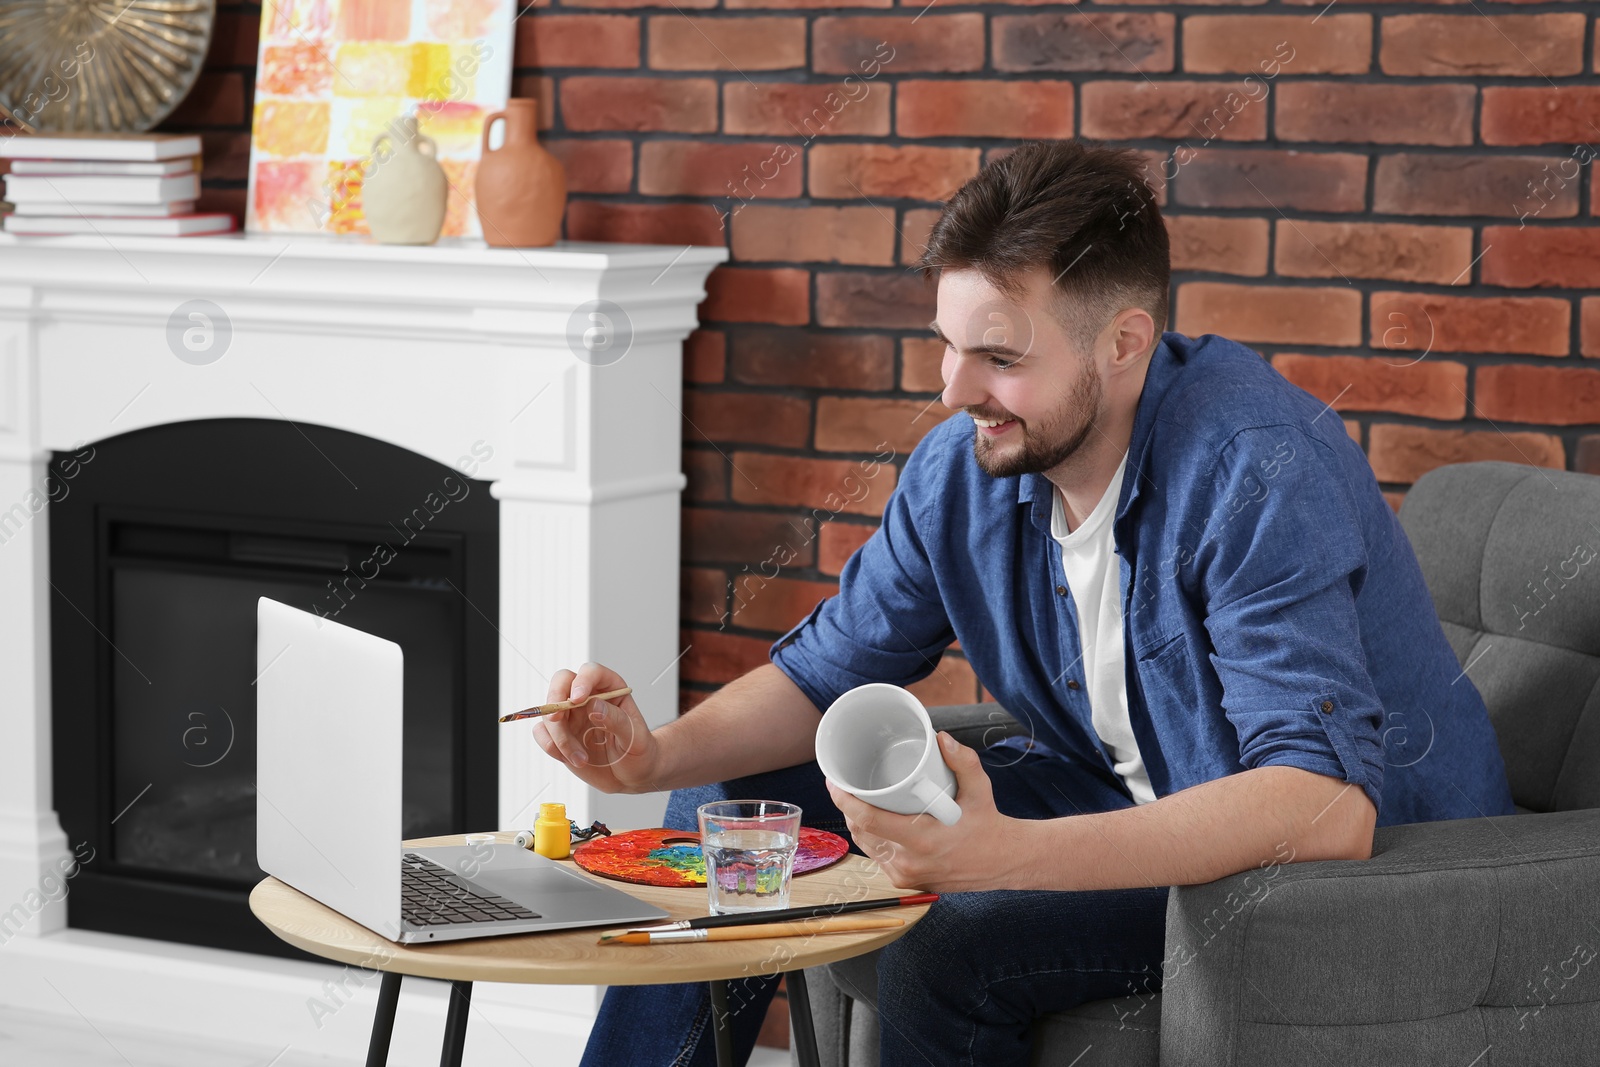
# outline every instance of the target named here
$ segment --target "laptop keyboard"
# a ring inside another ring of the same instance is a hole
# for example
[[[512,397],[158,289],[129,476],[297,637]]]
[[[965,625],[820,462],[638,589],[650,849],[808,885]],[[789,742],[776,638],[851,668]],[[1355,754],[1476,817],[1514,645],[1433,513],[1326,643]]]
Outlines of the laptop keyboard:
[[[415,853],[405,853],[402,862],[402,916],[408,922],[417,926],[471,923],[500,920],[540,918],[539,914],[497,895],[480,893],[464,887],[452,880],[447,869]]]

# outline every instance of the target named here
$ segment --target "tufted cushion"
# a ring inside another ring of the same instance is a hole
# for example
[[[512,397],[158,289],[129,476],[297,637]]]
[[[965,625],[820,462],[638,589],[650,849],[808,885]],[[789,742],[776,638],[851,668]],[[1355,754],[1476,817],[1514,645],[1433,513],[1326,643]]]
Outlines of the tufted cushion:
[[[1600,807],[1600,610],[1600,477],[1499,462],[1481,462],[1440,467],[1420,478],[1405,497],[1399,518],[1416,552],[1446,635],[1489,709],[1518,811],[1546,812]]]

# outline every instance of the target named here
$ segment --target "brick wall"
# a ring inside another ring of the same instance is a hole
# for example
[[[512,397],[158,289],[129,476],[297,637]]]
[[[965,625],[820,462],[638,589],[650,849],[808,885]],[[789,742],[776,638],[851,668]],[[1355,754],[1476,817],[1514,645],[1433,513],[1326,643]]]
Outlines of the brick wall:
[[[547,142],[570,170],[569,239],[730,245],[732,262],[715,272],[685,356],[682,705],[686,708],[766,658],[768,643],[833,591],[843,562],[872,531],[904,456],[941,417],[939,351],[926,337],[933,296],[908,269],[944,197],[1019,139],[1081,135],[1140,147],[1170,227],[1175,271],[1171,330],[1224,334],[1258,348],[1287,376],[1340,411],[1396,505],[1407,484],[1438,464],[1488,457],[1600,472],[1600,296],[1600,244],[1588,163],[1600,145],[1600,100],[1590,8],[1558,4],[1306,4],[902,6],[879,0],[836,11],[812,0],[684,0],[659,8],[631,0],[587,0],[532,8],[518,21],[515,95],[542,98]],[[205,78],[167,128],[205,132],[207,205],[242,211],[258,6],[224,6]],[[916,690],[929,703],[967,702],[985,695],[956,648]]]

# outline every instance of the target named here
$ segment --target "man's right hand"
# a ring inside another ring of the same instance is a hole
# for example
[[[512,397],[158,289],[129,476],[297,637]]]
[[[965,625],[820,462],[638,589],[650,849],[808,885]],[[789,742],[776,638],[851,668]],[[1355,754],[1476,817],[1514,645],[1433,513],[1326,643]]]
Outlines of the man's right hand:
[[[534,740],[547,754],[566,765],[578,778],[606,793],[650,792],[659,769],[660,747],[638,708],[631,693],[620,698],[592,700],[581,706],[540,716],[532,726]],[[586,662],[575,672],[563,668],[552,677],[545,703],[552,703],[622,688],[628,684],[614,671],[598,663]]]

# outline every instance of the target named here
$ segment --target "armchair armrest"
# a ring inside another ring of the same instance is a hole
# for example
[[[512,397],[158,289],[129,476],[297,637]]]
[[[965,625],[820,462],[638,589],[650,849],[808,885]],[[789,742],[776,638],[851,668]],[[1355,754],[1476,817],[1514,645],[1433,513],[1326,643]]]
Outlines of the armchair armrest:
[[[1600,873],[1600,809],[1409,824],[1380,828],[1370,860],[1281,862],[1202,885],[1176,887],[1169,898],[1161,1007],[1161,1063],[1192,1067],[1257,1064],[1290,1067],[1359,1062],[1474,1064],[1490,1044],[1497,1064],[1578,1063],[1600,1025]]]
[[[935,732],[942,730],[950,732],[955,739],[962,744],[980,751],[1007,736],[1026,734],[1027,728],[995,702],[977,704],[933,706],[927,709]]]

